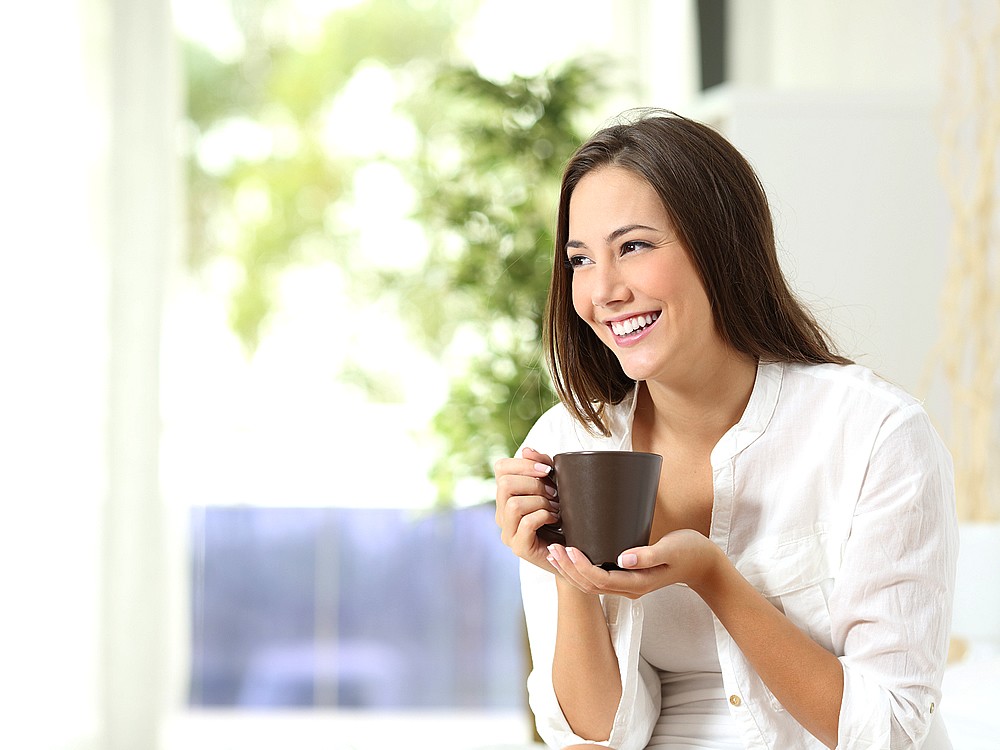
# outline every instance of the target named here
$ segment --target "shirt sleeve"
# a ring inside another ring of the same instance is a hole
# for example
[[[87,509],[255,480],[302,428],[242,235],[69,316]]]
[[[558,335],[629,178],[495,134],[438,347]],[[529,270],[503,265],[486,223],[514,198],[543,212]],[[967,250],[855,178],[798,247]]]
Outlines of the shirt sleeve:
[[[556,635],[557,595],[554,575],[522,560],[521,565],[521,587],[532,661],[532,670],[528,678],[529,705],[535,717],[538,733],[549,747],[560,748],[568,745],[587,742],[620,750],[642,750],[648,742],[660,711],[660,681],[655,669],[639,656],[643,615],[641,602],[617,596],[604,596],[603,603],[612,641],[617,655],[623,690],[610,737],[607,741],[597,743],[574,734],[563,714],[553,688],[551,677]]]
[[[841,570],[830,597],[832,636],[844,670],[844,692],[839,721],[839,750],[915,748],[923,747],[940,700],[950,626],[958,541],[951,459],[921,406],[915,404],[886,419],[875,442],[843,554]]]

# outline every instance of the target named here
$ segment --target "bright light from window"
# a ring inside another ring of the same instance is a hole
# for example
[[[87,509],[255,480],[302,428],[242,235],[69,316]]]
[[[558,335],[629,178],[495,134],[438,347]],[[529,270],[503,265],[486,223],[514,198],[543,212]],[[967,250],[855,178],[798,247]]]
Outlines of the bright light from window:
[[[404,92],[391,71],[378,64],[367,64],[359,68],[334,100],[324,119],[323,143],[330,155],[349,154],[355,157],[370,159],[384,157],[404,159],[414,154],[417,136],[414,127],[410,121],[393,110]]]
[[[535,0],[483,0],[479,12],[460,37],[460,45],[463,52],[484,76],[502,80],[513,74],[531,76],[578,53],[596,50],[608,51],[608,42],[615,26],[615,3],[604,0],[578,0],[572,3],[542,2]]]
[[[231,5],[227,0],[173,0],[172,7],[175,27],[182,38],[186,38],[203,46],[222,61],[231,62],[240,58],[245,48],[245,39],[233,19]]]

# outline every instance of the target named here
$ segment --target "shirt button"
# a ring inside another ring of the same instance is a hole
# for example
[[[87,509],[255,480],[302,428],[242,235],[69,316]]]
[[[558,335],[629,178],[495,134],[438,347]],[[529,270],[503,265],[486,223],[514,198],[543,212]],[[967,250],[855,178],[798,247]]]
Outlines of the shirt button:
[[[740,696],[734,694],[729,697],[729,702],[735,707],[739,707],[742,703]]]

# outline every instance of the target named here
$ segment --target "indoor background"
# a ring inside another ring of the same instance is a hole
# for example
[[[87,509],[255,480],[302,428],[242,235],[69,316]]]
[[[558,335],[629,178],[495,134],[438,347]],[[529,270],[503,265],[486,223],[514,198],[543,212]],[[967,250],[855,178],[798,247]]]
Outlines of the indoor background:
[[[957,748],[992,748],[998,730],[982,686],[1000,682],[1000,589],[988,573],[1000,567],[1000,208],[1000,7],[992,0],[533,0],[52,0],[0,8],[0,191],[5,229],[0,244],[0,573],[6,604],[0,627],[0,747],[21,750],[187,750],[235,748],[519,748],[533,741],[523,688],[527,666],[515,568],[493,528],[488,462],[506,453],[551,395],[539,365],[537,323],[559,165],[576,143],[617,113],[636,106],[665,107],[717,126],[750,158],[770,194],[785,272],[846,353],[921,397],[955,455],[963,545],[952,654],[942,708]]]

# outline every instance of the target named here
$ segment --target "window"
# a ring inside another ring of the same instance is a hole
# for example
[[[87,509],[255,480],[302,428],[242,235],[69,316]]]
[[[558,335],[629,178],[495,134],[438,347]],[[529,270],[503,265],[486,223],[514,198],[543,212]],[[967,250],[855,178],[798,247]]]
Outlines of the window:
[[[333,707],[390,710],[422,708],[516,709],[523,704],[525,664],[516,558],[499,542],[490,506],[454,510],[416,512],[403,509],[214,507],[192,509],[190,517],[193,551],[191,705],[203,707]]]

